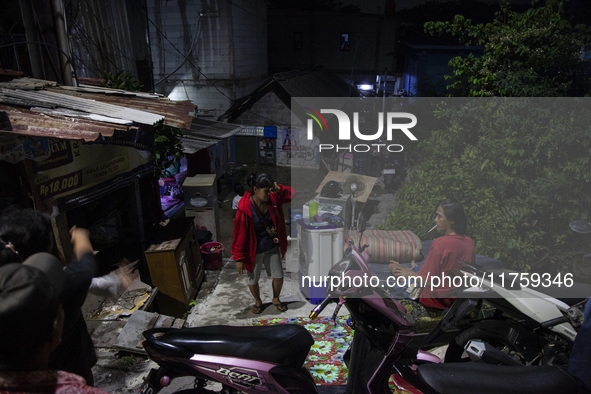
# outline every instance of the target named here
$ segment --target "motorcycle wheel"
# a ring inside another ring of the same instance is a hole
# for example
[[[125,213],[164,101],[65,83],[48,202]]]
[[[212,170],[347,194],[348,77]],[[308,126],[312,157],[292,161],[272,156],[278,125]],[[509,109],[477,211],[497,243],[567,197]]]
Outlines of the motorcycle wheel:
[[[525,361],[515,344],[509,339],[490,331],[481,329],[480,327],[474,326],[460,333],[449,345],[446,351],[444,359],[444,363],[453,362],[466,362],[471,360],[464,349],[469,340],[481,340],[516,359],[522,363]]]

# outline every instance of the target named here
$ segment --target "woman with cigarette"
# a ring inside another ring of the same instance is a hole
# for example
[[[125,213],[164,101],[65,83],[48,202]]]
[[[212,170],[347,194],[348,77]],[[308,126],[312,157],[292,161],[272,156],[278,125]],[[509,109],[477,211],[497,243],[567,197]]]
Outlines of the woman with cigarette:
[[[466,217],[464,210],[461,204],[453,200],[443,200],[437,207],[435,221],[436,229],[445,235],[435,239],[430,246],[427,257],[418,273],[425,281],[429,278],[446,276],[451,277],[460,274],[461,262],[473,264],[475,259],[475,245],[473,240],[466,235],[467,230]],[[455,298],[449,296],[450,287],[444,284],[432,290],[425,282],[418,301],[425,306],[436,309],[444,309],[452,303]],[[393,275],[406,277],[417,276],[415,272],[402,266],[397,261],[390,261],[389,270]]]

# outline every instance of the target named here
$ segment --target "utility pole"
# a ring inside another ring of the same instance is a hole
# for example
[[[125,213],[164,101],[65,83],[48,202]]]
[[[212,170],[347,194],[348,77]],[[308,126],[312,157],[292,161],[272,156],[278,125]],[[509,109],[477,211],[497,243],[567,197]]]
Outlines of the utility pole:
[[[67,33],[65,15],[62,0],[53,0],[51,1],[57,43],[59,50],[59,58],[64,85],[75,86],[78,84],[74,76],[74,70],[71,61],[71,56],[67,56],[71,53]]]
[[[43,67],[43,57],[38,42],[40,41],[39,36],[35,27],[34,18],[34,11],[31,6],[31,1],[21,0],[19,2],[23,24],[25,28],[25,33],[30,61],[33,77],[40,79],[47,79]]]

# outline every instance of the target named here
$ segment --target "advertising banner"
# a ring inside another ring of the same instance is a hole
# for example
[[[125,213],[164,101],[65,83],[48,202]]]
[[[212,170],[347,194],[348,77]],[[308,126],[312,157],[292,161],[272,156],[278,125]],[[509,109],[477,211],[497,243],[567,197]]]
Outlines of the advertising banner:
[[[115,145],[84,144],[78,141],[61,141],[55,145],[51,155],[47,160],[40,162],[34,162],[27,166],[27,170],[30,172],[31,190],[37,204],[46,207],[57,205],[57,200],[95,188],[100,185],[105,185],[99,189],[107,190],[109,185],[118,183],[121,188],[121,178],[129,178],[130,182],[138,171],[143,172],[151,166],[152,160],[149,152],[140,150],[130,147]],[[93,194],[97,197],[96,190]]]

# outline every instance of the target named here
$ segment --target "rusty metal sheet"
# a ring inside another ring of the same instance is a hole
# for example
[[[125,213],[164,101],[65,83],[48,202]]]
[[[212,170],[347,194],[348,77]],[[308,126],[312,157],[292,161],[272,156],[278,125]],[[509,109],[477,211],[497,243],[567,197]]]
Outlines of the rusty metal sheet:
[[[74,96],[131,108],[163,116],[165,125],[186,129],[190,129],[193,118],[191,114],[195,110],[195,105],[188,100],[180,101],[173,101],[159,95],[137,92],[120,91],[113,89],[90,89],[87,87],[79,88],[65,87],[61,86],[54,88],[47,88],[48,91],[57,92]]]
[[[35,90],[44,88],[52,86],[57,86],[57,82],[26,77],[22,78],[16,78],[9,81],[4,82],[0,83],[0,87],[10,89],[14,89]]]
[[[31,111],[35,112],[39,112],[51,115],[58,116],[63,116],[82,119],[90,121],[98,121],[102,122],[111,123],[115,125],[119,125],[132,126],[133,122],[126,120],[95,114],[84,112],[66,108],[55,108],[51,109],[39,107],[32,107]]]
[[[68,91],[72,91],[86,93],[93,93],[109,95],[115,95],[120,96],[120,95],[141,97],[149,99],[158,99],[164,97],[162,94],[137,91],[128,91],[120,89],[111,88],[100,86],[100,82],[103,82],[102,78],[97,80],[98,85],[92,85],[80,83],[79,86],[74,86],[60,85],[59,88],[61,90]],[[79,82],[81,82],[81,78],[79,78]],[[88,77],[83,79],[88,80]]]
[[[54,106],[72,109],[89,113],[94,113],[107,116],[130,120],[141,124],[152,125],[162,120],[165,116],[157,114],[132,108],[94,100],[46,90],[35,91],[6,89],[0,87],[0,94],[8,97],[25,99],[38,102],[37,106],[42,107],[49,105]]]
[[[132,121],[141,124],[152,125],[162,119],[165,125],[188,130],[193,120],[194,105],[189,101],[173,101],[158,94],[139,92],[131,92],[115,89],[86,86],[81,87],[59,86],[54,82],[27,78],[19,78],[8,82],[0,83],[0,110],[8,113],[12,128],[12,133],[18,134],[76,140],[94,141],[101,135],[105,137],[113,136],[115,129],[127,131]]]
[[[12,131],[2,131],[5,133],[9,133],[28,135],[40,137],[59,138],[63,139],[93,141],[97,139],[99,135],[106,136],[112,136],[115,129],[115,125],[107,123],[46,114],[32,111],[27,109],[0,104],[0,110],[7,113],[12,127]],[[124,125],[117,125],[116,129],[128,131],[128,127]]]

